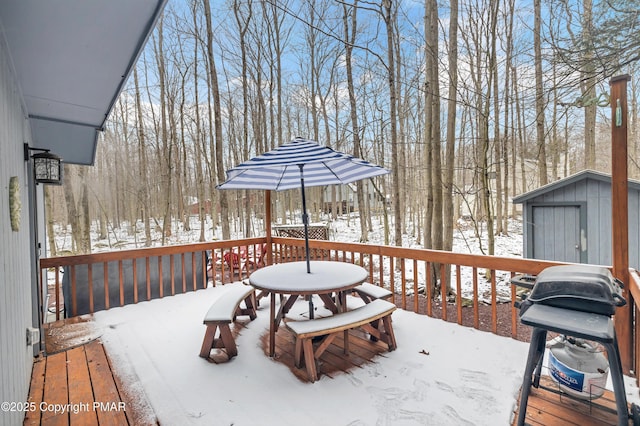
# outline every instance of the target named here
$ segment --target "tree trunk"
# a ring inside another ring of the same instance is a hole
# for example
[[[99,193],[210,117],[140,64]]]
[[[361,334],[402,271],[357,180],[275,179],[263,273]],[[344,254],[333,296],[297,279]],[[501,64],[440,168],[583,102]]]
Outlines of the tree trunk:
[[[430,111],[431,133],[426,136],[430,142],[426,145],[431,146],[432,153],[431,174],[432,172],[433,203],[432,248],[439,250],[443,250],[443,200],[442,193],[443,189],[441,143],[439,75],[438,42],[438,6],[436,0],[427,0],[426,14],[429,23],[426,40],[427,52],[426,51],[427,64],[426,71],[429,78],[427,87],[431,94],[429,103],[424,106]]]
[[[449,37],[448,59],[449,73],[449,85],[447,107],[447,126],[445,164],[443,187],[443,205],[444,227],[443,250],[452,250],[454,222],[457,217],[457,213],[454,209],[453,196],[454,171],[455,163],[456,127],[456,109],[458,85],[458,51],[457,47],[458,41],[457,33],[458,27],[458,0],[450,0]]]
[[[248,81],[246,36],[252,14],[252,2],[248,1],[247,6],[247,13],[246,17],[240,9],[240,5],[238,1],[234,0],[233,6],[234,14],[238,28],[240,40],[241,62],[242,94],[243,109],[242,118],[242,155],[245,159],[249,157],[249,99],[248,91],[249,87]],[[252,217],[251,212],[252,211],[249,191],[243,191],[244,198],[243,203],[243,208],[245,215],[245,238],[251,237],[251,221]]]
[[[53,257],[58,256],[57,250],[57,246],[55,238],[54,223],[55,223],[52,212],[53,212],[52,192],[50,184],[44,187],[45,213],[46,217],[45,219],[46,227],[46,232],[48,241],[49,251],[48,256]]]
[[[595,99],[595,93],[596,78],[594,60],[594,55],[591,47],[593,44],[592,37],[593,25],[592,0],[583,0],[583,10],[582,41],[584,48],[584,53],[581,83],[582,99],[589,101]],[[584,166],[588,169],[596,170],[596,139],[595,135],[596,117],[596,102],[584,102],[584,115],[585,141],[584,148],[585,162]]]
[[[400,188],[399,163],[398,159],[399,151],[399,145],[397,133],[397,113],[396,109],[397,103],[395,75],[395,57],[393,37],[394,20],[393,3],[391,0],[383,0],[383,13],[387,35],[387,72],[389,91],[389,114],[391,143],[393,192],[393,200],[395,224],[394,229],[395,246],[402,246],[403,225],[402,220]]]
[[[145,247],[150,247],[152,242],[151,236],[150,219],[150,207],[149,192],[147,183],[148,181],[147,177],[148,175],[147,168],[148,166],[145,142],[145,135],[144,124],[138,79],[137,67],[134,67],[134,79],[137,120],[138,142],[138,160],[139,164],[138,173],[138,178],[139,192],[138,203],[144,226],[145,238]]]
[[[222,127],[222,121],[221,102],[215,60],[213,53],[213,32],[211,19],[210,0],[203,0],[204,4],[206,22],[207,46],[207,50],[211,88],[213,103],[214,123],[215,151],[213,154],[216,167],[216,172],[217,183],[221,183],[225,180],[223,160]],[[219,198],[222,230],[222,234],[224,241],[230,239],[229,213],[227,195],[225,191],[219,191]]]
[[[542,186],[548,184],[547,160],[546,155],[545,132],[545,121],[544,113],[545,105],[543,87],[542,60],[541,47],[541,0],[534,0],[534,32],[535,74],[536,110],[536,142],[538,154],[539,185]]]

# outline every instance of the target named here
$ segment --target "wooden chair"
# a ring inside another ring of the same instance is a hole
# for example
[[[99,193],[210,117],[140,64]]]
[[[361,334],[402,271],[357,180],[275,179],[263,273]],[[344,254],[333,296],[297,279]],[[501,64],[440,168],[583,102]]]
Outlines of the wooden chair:
[[[240,259],[241,259],[239,254],[235,252],[230,251],[226,253],[225,253],[223,257],[225,263],[231,271],[240,269]]]
[[[248,273],[249,273],[261,267],[265,266],[265,256],[267,248],[267,244],[266,243],[259,246],[258,245],[254,257],[247,253],[243,258],[243,269]]]

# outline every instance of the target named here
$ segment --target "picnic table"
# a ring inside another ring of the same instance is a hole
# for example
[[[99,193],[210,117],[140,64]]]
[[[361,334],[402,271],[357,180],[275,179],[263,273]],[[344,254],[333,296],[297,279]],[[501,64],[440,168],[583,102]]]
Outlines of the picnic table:
[[[344,300],[344,292],[357,286],[367,279],[368,273],[364,268],[350,263],[331,261],[310,261],[310,267],[311,273],[307,273],[307,265],[305,261],[298,261],[267,266],[252,273],[249,278],[249,283],[257,289],[270,293],[269,353],[272,358],[275,353],[275,334],[283,318],[300,296],[311,296],[317,294],[329,309],[334,313],[345,311]],[[276,302],[276,295],[288,295],[287,299],[281,302],[280,307],[277,313],[275,308]],[[332,298],[333,293],[338,293],[339,297]]]

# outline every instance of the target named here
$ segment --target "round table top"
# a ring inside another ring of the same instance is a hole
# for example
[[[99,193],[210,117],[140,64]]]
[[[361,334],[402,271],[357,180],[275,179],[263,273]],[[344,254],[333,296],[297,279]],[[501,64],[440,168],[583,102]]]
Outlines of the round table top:
[[[249,280],[251,285],[261,290],[265,290],[276,293],[308,295],[306,294],[321,294],[345,290],[355,287],[367,279],[368,274],[365,269],[355,264],[333,261],[310,261],[310,273],[307,273],[306,261],[298,261],[271,265],[259,269],[250,275]]]

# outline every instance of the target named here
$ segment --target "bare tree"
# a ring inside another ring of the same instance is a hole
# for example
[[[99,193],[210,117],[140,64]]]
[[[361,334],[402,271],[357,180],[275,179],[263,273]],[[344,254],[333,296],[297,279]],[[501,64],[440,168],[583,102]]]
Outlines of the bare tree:
[[[546,155],[545,132],[545,104],[543,88],[542,58],[541,47],[541,0],[534,0],[534,53],[536,104],[536,138],[537,154],[539,173],[539,183],[541,186],[548,183],[547,160]]]
[[[218,82],[215,60],[213,53],[213,32],[211,19],[210,0],[203,0],[206,22],[206,36],[207,40],[206,44],[208,64],[214,113],[214,125],[215,133],[213,136],[215,140],[215,151],[211,154],[215,159],[217,181],[221,183],[224,179],[223,148],[222,120],[221,101]],[[229,239],[231,234],[228,220],[229,214],[227,195],[225,191],[220,191],[219,198],[223,239]]]
[[[144,123],[139,85],[137,67],[133,70],[135,93],[135,99],[137,120],[138,140],[139,184],[138,206],[141,211],[142,219],[144,224],[145,240],[145,246],[149,247],[151,243],[150,212],[151,207],[150,205],[148,185],[144,184],[148,181],[148,174],[147,169],[148,165],[147,156],[147,152],[145,144],[145,134]]]
[[[446,130],[446,146],[443,189],[443,205],[444,227],[443,250],[451,250],[453,243],[453,225],[457,215],[455,210],[453,201],[454,179],[456,132],[456,119],[458,80],[458,0],[450,0],[448,59],[448,74],[449,78],[448,87],[447,115]]]
[[[403,217],[401,209],[401,191],[399,169],[400,165],[399,160],[399,144],[397,132],[397,105],[396,84],[395,63],[394,34],[394,27],[395,13],[394,2],[390,0],[383,0],[382,4],[383,10],[382,12],[387,35],[387,71],[389,95],[389,116],[391,145],[392,167],[393,204],[394,210],[394,233],[395,245],[402,246],[403,225],[402,221]]]
[[[352,61],[353,49],[356,41],[357,27],[358,1],[356,0],[351,8],[343,2],[343,22],[345,46],[345,61],[351,124],[353,139],[353,154],[357,157],[361,156],[360,130],[358,120]],[[368,242],[368,229],[366,221],[364,219],[364,214],[366,213],[364,199],[364,187],[363,182],[359,181],[356,188],[357,196],[357,203],[360,213],[360,229],[361,233],[360,242]]]
[[[431,233],[424,238],[431,238],[431,243],[426,246],[441,250],[443,246],[443,194],[442,161],[441,146],[440,109],[438,37],[438,7],[436,0],[426,0],[425,12],[426,66],[426,82],[427,98],[425,104],[426,120],[429,132],[425,132],[426,144],[430,152],[431,164],[427,163],[428,171],[431,175],[431,187],[430,191],[433,195],[433,208]]]
[[[248,93],[249,87],[248,81],[246,37],[252,14],[252,3],[250,0],[242,10],[238,1],[234,0],[233,7],[234,14],[238,28],[240,40],[242,90],[242,156],[246,158],[249,154],[249,97]],[[251,217],[249,213],[251,210],[251,204],[248,191],[244,191],[244,212],[246,212],[245,234],[246,238],[251,236]]]

